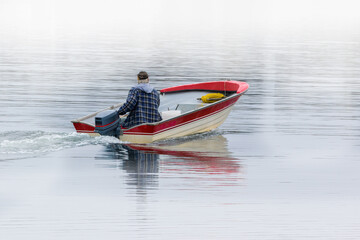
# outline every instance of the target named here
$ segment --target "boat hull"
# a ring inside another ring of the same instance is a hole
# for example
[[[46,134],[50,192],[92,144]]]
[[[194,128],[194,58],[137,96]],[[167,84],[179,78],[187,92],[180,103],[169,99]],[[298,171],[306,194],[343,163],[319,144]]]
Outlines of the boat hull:
[[[231,111],[233,105],[223,109],[215,113],[213,113],[203,117],[194,119],[184,124],[177,124],[172,127],[170,127],[166,130],[158,133],[138,133],[138,134],[131,132],[125,132],[119,139],[126,142],[139,143],[150,143],[156,141],[173,138],[182,137],[190,135],[195,134],[206,132],[213,130],[220,126],[226,119]]]

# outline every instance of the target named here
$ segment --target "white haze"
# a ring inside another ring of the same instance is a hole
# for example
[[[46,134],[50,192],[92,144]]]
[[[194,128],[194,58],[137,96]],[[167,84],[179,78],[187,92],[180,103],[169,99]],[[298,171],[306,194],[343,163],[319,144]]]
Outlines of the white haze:
[[[59,34],[76,33],[113,33],[125,30],[153,33],[184,30],[205,31],[215,31],[220,28],[235,32],[264,31],[305,31],[310,30],[314,31],[343,32],[359,32],[360,26],[360,18],[358,12],[360,8],[360,1],[352,0],[249,0],[242,1],[238,0],[132,0],[125,1],[121,0],[34,0],[30,1],[22,0],[0,0],[0,30],[2,37],[38,35],[55,36]]]

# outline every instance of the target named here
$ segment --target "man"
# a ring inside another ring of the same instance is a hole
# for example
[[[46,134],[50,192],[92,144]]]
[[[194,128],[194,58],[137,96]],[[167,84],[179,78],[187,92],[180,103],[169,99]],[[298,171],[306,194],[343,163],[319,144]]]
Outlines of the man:
[[[160,104],[160,98],[159,94],[149,83],[149,79],[148,74],[144,71],[142,71],[137,74],[138,80],[138,84],[130,89],[126,102],[120,107],[118,111],[119,115],[123,115],[128,112],[130,112],[121,127],[127,128],[144,123],[158,122],[162,120],[160,113],[158,112],[158,108]]]

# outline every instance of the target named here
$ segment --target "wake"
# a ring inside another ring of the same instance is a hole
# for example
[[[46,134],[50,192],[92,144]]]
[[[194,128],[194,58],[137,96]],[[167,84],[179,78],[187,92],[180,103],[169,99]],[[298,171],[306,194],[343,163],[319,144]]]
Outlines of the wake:
[[[21,158],[25,156],[42,154],[59,151],[66,149],[90,145],[106,145],[116,143],[120,143],[119,139],[112,137],[103,136],[97,137],[91,137],[86,134],[79,134],[74,132],[70,133],[35,131],[8,131],[6,132],[0,132],[0,160],[8,159],[11,155],[11,158]]]

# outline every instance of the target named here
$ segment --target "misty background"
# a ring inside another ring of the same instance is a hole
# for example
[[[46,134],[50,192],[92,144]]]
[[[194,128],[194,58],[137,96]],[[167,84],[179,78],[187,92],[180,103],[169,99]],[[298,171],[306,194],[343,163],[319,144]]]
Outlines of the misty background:
[[[245,0],[191,0],[131,0],[127,1],[103,0],[0,0],[0,236],[4,239],[162,239],[330,239],[360,239],[360,161],[360,13],[360,0]],[[124,100],[129,90],[136,82],[136,73],[145,69],[156,89],[197,82],[229,79],[245,81],[251,86],[234,106],[227,120],[217,130],[204,134],[152,143],[153,151],[131,150],[117,139],[76,134],[70,120],[89,114]]]
[[[0,0],[0,19],[1,41],[5,41],[10,39],[56,38],[64,36],[76,38],[96,36],[103,34],[124,34],[139,38],[147,38],[161,34],[173,33],[190,34],[202,34],[208,32],[217,35],[221,35],[223,31],[230,32],[235,35],[242,34],[260,34],[266,38],[268,34],[286,35],[297,34],[307,37],[322,34],[336,33],[338,39],[343,34],[360,34],[360,21],[358,11],[360,4],[357,0],[318,0],[314,1],[308,0],[254,0],[250,1],[226,0],[174,0],[170,1],[162,0],[153,0],[149,1],[143,0],[126,1],[108,0],[65,0],[61,1],[51,0],[36,0],[32,1],[20,0]]]

